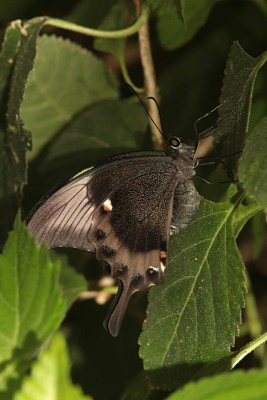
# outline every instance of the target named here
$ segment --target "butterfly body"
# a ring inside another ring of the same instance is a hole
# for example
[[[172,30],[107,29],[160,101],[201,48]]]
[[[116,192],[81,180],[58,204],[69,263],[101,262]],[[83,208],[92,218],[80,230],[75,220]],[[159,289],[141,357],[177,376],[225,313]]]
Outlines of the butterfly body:
[[[61,187],[46,196],[33,210],[28,218],[28,227],[40,243],[46,242],[49,247],[74,247],[94,252],[97,259],[106,261],[110,266],[112,276],[118,279],[119,288],[104,324],[106,328],[113,336],[117,335],[130,297],[136,290],[143,290],[152,285],[162,282],[164,278],[164,270],[167,263],[169,237],[187,225],[198,206],[199,196],[190,179],[194,175],[193,148],[180,143],[177,138],[171,138],[167,144],[167,152],[135,152],[111,158],[102,164],[84,171],[74,176]]]

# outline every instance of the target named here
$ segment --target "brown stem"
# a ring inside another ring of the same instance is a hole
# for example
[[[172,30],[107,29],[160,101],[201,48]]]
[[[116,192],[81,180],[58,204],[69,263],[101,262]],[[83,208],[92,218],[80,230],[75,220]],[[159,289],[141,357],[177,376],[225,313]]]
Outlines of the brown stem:
[[[156,81],[156,77],[152,54],[150,42],[149,28],[148,21],[141,26],[138,32],[140,51],[141,62],[143,69],[144,82],[145,90],[147,96],[153,97],[158,101],[158,90]],[[160,132],[150,119],[149,120],[153,142],[155,149],[162,149],[164,144],[164,140],[162,135]],[[148,101],[147,105],[148,111],[151,117],[157,126],[161,129],[161,123],[159,113],[157,108],[154,102]],[[134,0],[135,5],[138,16],[141,11],[141,0]]]

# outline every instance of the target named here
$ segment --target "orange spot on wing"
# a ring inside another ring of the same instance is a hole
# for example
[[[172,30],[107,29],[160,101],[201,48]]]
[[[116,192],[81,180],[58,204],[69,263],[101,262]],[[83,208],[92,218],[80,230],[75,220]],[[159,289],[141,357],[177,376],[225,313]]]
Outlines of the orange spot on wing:
[[[160,259],[167,259],[167,253],[163,251],[161,251],[160,254]]]

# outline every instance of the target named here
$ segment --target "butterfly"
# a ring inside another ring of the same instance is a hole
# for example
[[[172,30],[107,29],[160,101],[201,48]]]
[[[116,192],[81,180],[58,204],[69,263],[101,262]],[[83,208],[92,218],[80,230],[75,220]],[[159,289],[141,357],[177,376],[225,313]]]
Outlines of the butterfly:
[[[33,209],[27,219],[28,227],[39,243],[45,242],[50,248],[61,247],[71,247],[93,252],[98,260],[105,260],[110,267],[111,276],[118,279],[118,291],[111,305],[104,322],[104,327],[114,336],[118,335],[128,302],[133,293],[163,282],[164,278],[164,271],[168,261],[169,237],[187,226],[198,207],[200,198],[191,179],[195,173],[195,164],[194,159],[196,148],[182,143],[179,138],[174,136],[165,139],[165,151],[134,152],[112,157],[73,176],[63,184],[45,195]]]

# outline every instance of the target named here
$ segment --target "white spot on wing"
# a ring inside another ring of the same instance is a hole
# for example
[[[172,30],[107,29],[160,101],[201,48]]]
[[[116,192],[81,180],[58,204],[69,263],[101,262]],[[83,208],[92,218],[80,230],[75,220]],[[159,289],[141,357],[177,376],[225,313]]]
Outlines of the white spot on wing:
[[[103,204],[103,208],[105,212],[109,212],[112,211],[113,206],[112,205],[111,200],[108,198]]]
[[[161,263],[160,261],[160,267],[162,272],[164,272],[166,267],[165,266],[162,261]]]

